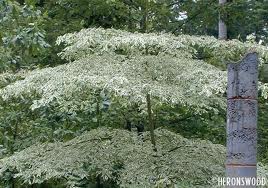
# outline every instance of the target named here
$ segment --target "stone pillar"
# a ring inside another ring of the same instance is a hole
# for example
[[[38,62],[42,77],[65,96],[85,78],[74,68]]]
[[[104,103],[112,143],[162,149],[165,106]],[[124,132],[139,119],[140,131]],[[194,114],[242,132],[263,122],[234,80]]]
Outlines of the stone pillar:
[[[257,88],[258,80],[258,54],[254,52],[248,54],[242,59],[240,63],[230,64],[228,66],[228,77],[227,100],[227,150],[226,173],[226,177],[256,177],[257,149],[257,102],[258,92]],[[256,187],[254,186],[246,186],[249,187]]]

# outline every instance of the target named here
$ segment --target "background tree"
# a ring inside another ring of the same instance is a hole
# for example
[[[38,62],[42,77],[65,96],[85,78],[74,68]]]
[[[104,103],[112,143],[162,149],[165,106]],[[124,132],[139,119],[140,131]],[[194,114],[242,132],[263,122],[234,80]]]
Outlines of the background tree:
[[[0,12],[1,10],[0,19],[0,50],[1,48],[0,72],[11,68],[14,70],[19,70],[21,67],[35,65],[41,58],[42,60],[42,55],[49,46],[49,45],[45,40],[44,31],[40,27],[42,20],[42,16],[40,11],[36,10],[29,6],[20,7],[17,3],[7,0],[0,1]]]

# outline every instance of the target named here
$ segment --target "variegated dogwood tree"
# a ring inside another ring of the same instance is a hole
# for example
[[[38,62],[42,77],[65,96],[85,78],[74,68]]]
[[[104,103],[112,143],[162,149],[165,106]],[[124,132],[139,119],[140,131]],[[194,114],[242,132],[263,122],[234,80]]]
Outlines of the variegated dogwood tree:
[[[64,50],[58,54],[70,63],[53,67],[34,70],[26,74],[20,73],[20,80],[3,87],[0,92],[2,102],[17,101],[31,101],[30,107],[33,112],[45,107],[50,109],[56,103],[60,111],[74,114],[79,111],[86,111],[91,105],[93,97],[97,102],[96,108],[97,114],[96,120],[99,125],[106,123],[101,120],[100,103],[104,96],[108,96],[109,102],[113,104],[117,103],[124,109],[130,108],[134,106],[138,108],[140,113],[148,113],[150,132],[150,139],[155,152],[159,152],[154,132],[154,115],[157,108],[163,104],[176,105],[194,109],[194,113],[199,114],[209,111],[217,112],[221,109],[225,109],[225,102],[224,95],[226,88],[226,72],[223,66],[229,62],[237,61],[249,51],[257,51],[261,62],[268,60],[268,55],[266,47],[249,42],[243,43],[236,40],[226,41],[219,41],[212,37],[182,35],[178,36],[162,33],[149,33],[145,34],[137,33],[131,33],[119,30],[111,29],[91,28],[75,33],[67,34],[58,38],[57,44],[65,46]],[[261,84],[262,97],[267,98],[267,85]],[[0,81],[6,83],[10,74],[3,74]]]
[[[22,80],[9,85],[0,91],[1,97],[6,100],[13,97],[32,96],[33,92],[40,97],[33,99],[32,109],[36,109],[42,106],[49,105],[53,100],[60,104],[60,108],[64,111],[75,111],[79,109],[88,107],[86,98],[81,96],[91,97],[89,93],[96,92],[100,94],[107,91],[113,98],[125,98],[126,106],[133,103],[138,104],[139,108],[148,112],[151,131],[153,130],[152,99],[154,105],[158,105],[162,103],[177,104],[183,106],[194,107],[196,113],[200,113],[210,110],[216,111],[221,108],[225,109],[225,102],[222,97],[226,87],[226,72],[213,65],[213,62],[223,63],[239,60],[248,50],[254,50],[258,52],[262,63],[267,59],[267,51],[265,47],[260,45],[249,43],[243,43],[236,40],[228,41],[219,41],[212,37],[199,37],[183,35],[179,36],[175,36],[170,34],[157,34],[151,33],[147,34],[135,33],[131,33],[119,30],[95,28],[91,29],[86,29],[79,32],[65,35],[58,38],[57,43],[65,45],[65,49],[59,53],[61,57],[70,61],[70,63],[52,68],[47,68],[39,70],[35,70],[30,73]],[[266,96],[265,84],[262,86],[263,95]],[[155,146],[155,143],[152,132],[152,141]]]

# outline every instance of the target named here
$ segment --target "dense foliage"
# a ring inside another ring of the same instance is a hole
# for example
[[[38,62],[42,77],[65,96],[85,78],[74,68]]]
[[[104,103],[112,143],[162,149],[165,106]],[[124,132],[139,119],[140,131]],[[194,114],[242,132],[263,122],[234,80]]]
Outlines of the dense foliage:
[[[42,19],[41,11],[37,10],[30,6],[26,6],[22,7],[17,3],[12,1],[1,0],[0,3],[0,52],[1,52],[0,59],[0,71],[7,70],[11,68],[14,70],[17,70],[23,67],[32,65],[37,64],[40,60],[48,47],[50,46],[45,40],[44,32],[41,27],[42,23]]]
[[[154,185],[162,187],[169,185],[175,185],[182,181],[186,182],[193,186],[196,185],[209,185],[212,180],[212,176],[220,176],[224,174],[224,147],[220,145],[215,145],[207,141],[192,141],[184,138],[178,135],[163,129],[158,129],[155,131],[158,151],[154,152],[150,142],[149,133],[145,132],[144,134],[139,136],[135,133],[124,130],[115,130],[104,128],[93,130],[65,143],[60,143],[35,145],[20,152],[11,157],[1,161],[0,168],[2,174],[13,172],[19,181],[28,184],[40,183],[55,179],[66,179],[67,185],[74,187],[94,181],[97,176],[101,177],[102,181],[107,182],[113,182],[121,187],[153,187]]]

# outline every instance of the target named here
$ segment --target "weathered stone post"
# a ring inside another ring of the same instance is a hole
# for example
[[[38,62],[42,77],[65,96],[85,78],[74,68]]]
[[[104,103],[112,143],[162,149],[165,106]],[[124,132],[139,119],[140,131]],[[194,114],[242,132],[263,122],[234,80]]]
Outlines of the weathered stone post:
[[[249,53],[242,59],[240,63],[232,64],[228,64],[228,77],[227,100],[227,151],[226,172],[226,176],[231,178],[238,177],[256,177],[257,149],[257,101],[258,93],[257,89],[258,81],[258,55],[254,51],[253,53]],[[249,187],[255,187],[254,185]]]

